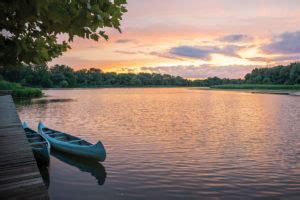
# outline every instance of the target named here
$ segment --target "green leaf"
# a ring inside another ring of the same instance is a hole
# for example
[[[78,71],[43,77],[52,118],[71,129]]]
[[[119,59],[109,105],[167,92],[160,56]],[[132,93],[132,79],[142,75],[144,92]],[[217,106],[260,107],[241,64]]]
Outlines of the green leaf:
[[[125,8],[126,0],[81,0],[63,1],[53,0],[49,1],[37,0],[31,1],[0,1],[1,15],[0,24],[15,36],[13,40],[7,41],[4,37],[0,37],[0,41],[1,55],[10,55],[5,58],[1,57],[0,62],[0,66],[13,66],[22,63],[43,63],[49,61],[53,58],[58,56],[71,47],[66,44],[62,44],[56,40],[57,36],[62,34],[67,36],[69,43],[73,41],[74,37],[90,38],[96,41],[101,37],[108,41],[108,35],[103,31],[97,32],[97,30],[102,30],[108,27],[112,27],[120,31],[120,22],[122,15],[128,10]],[[17,15],[12,15],[12,13],[17,13]],[[83,28],[88,27],[88,31]]]
[[[48,50],[45,48],[41,48],[40,52],[42,57],[47,60],[49,58],[48,54]]]

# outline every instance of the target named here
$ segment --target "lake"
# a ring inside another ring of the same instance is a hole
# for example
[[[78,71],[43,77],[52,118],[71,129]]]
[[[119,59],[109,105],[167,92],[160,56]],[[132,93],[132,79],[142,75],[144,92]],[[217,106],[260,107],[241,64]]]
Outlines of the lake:
[[[52,153],[49,169],[43,170],[51,199],[188,199],[298,199],[300,195],[300,96],[261,94],[255,94],[243,92],[202,90],[185,88],[147,88],[127,89],[85,89],[63,90],[45,90],[46,98],[32,102],[20,102],[17,106],[18,112],[22,121],[27,120],[30,126],[36,129],[37,123],[42,120],[49,127],[81,137],[93,143],[101,140],[106,147],[107,159],[102,163],[91,163],[56,152]]]

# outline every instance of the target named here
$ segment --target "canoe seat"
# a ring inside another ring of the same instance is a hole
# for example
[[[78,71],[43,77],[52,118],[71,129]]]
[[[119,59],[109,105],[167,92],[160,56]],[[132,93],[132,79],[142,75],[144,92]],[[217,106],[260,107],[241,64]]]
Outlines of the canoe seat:
[[[75,140],[67,141],[70,143],[74,143],[82,141],[81,139],[79,139]]]
[[[44,141],[42,142],[37,142],[29,143],[32,145],[41,144],[46,143],[48,142]]]
[[[34,137],[29,137],[28,139],[32,140],[41,138],[41,136],[38,136]]]
[[[36,135],[37,133],[30,132],[26,132],[25,130],[26,135]]]
[[[61,135],[65,133],[58,132],[57,133],[53,133],[47,134],[50,136]]]
[[[53,139],[58,139],[58,140],[63,138],[67,138],[65,136],[62,136],[58,137],[53,137]]]
[[[26,135],[27,137],[38,136],[38,134],[27,134],[26,132]]]
[[[47,134],[52,133],[52,131],[45,131],[43,132]]]

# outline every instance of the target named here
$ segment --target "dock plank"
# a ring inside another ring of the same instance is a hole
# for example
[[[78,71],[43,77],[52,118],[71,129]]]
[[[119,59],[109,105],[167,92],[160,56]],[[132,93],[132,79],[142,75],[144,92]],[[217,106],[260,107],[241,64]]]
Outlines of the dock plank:
[[[0,96],[0,199],[49,199],[48,192],[44,184],[32,151],[22,127],[15,105],[11,96],[9,95]]]

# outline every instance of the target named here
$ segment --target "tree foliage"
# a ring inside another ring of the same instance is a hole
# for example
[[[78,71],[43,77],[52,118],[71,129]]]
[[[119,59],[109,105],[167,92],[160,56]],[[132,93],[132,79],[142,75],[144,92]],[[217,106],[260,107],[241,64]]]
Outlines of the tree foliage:
[[[201,80],[191,80],[185,79],[179,76],[174,76],[166,74],[148,73],[140,73],[136,74],[132,73],[122,73],[118,74],[114,72],[104,72],[98,68],[82,69],[75,71],[70,67],[65,65],[55,65],[49,68],[47,65],[22,65],[18,67],[18,70],[2,71],[0,69],[0,77],[12,82],[17,82],[26,86],[47,88],[52,87],[60,88],[71,87],[133,87],[156,86],[193,86],[208,87],[218,85],[223,85],[230,84],[239,85],[247,83],[254,84],[286,84],[291,85],[296,84],[300,84],[300,63],[292,63],[287,66],[278,66],[271,68],[259,68],[255,69],[250,73],[245,76],[245,80],[241,79],[234,79],[211,77]]]
[[[290,64],[286,66],[282,66],[282,65],[270,68],[256,68],[250,73],[248,73],[245,77],[245,79],[247,83],[258,84],[288,84],[286,85],[300,84],[300,63],[295,62]]]
[[[0,55],[0,66],[12,68],[17,66],[22,63],[31,64],[43,64],[60,55],[69,48],[68,42],[72,42],[75,36],[83,38],[92,39],[98,41],[99,38],[109,39],[104,30],[107,27],[114,28],[120,31],[120,22],[123,14],[127,11],[125,7],[126,0],[35,0],[1,0],[0,5],[0,46],[1,50]],[[62,34],[68,36],[67,41],[58,42],[56,36]]]
[[[52,87],[62,88],[67,87],[127,87],[125,86],[133,87],[156,86],[207,86],[230,83],[236,84],[243,81],[240,79],[221,79],[217,77],[210,78],[203,80],[191,80],[185,79],[179,76],[174,76],[166,74],[148,73],[141,73],[137,74],[131,73],[122,73],[118,74],[114,72],[104,72],[98,68],[82,69],[75,72],[72,68],[65,65],[55,65],[49,68],[45,65],[23,65],[17,70],[12,70],[7,73],[7,71],[0,71],[0,76],[9,81],[21,83],[26,86],[39,87],[47,88]]]

